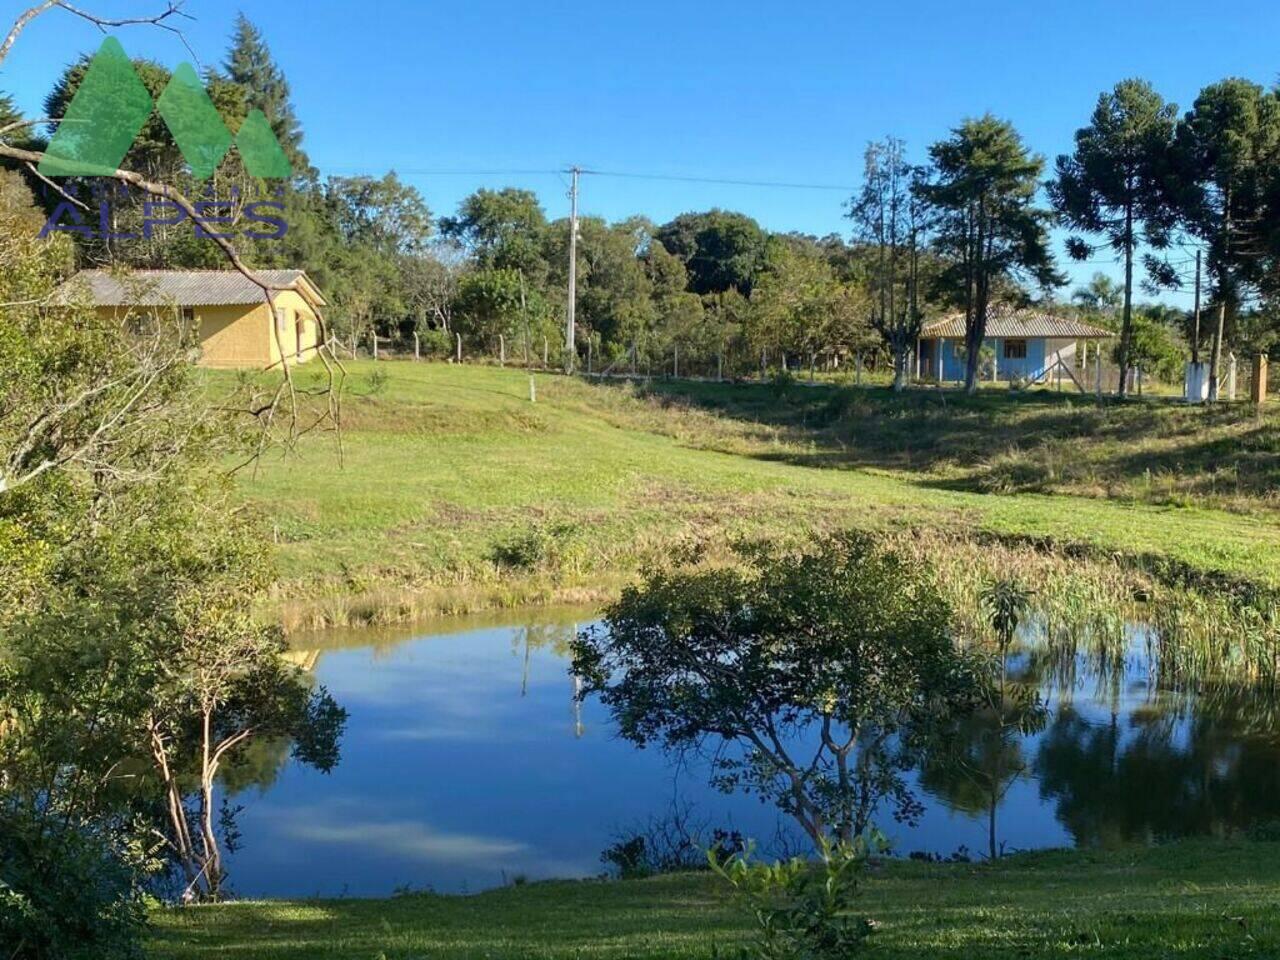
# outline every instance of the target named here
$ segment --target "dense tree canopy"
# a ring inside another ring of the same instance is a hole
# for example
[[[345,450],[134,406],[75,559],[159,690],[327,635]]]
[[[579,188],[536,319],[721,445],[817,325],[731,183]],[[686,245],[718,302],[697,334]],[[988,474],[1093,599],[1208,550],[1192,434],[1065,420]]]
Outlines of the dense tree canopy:
[[[889,136],[867,146],[862,187],[849,203],[850,237],[771,234],[747,214],[717,208],[680,214],[662,225],[634,216],[613,223],[587,214],[578,224],[576,330],[580,364],[664,371],[740,374],[794,363],[836,366],[851,354],[893,369],[896,388],[907,384],[922,323],[954,309],[966,315],[967,386],[975,387],[987,315],[995,304],[1053,303],[1058,283],[1047,232],[1055,221],[1073,231],[1067,252],[1087,258],[1096,242],[1113,250],[1124,271],[1116,292],[1121,366],[1127,365],[1134,331],[1134,264],[1145,261],[1150,289],[1178,281],[1177,267],[1153,255],[1198,244],[1206,250],[1210,294],[1219,310],[1213,341],[1269,348],[1280,320],[1280,186],[1276,94],[1239,79],[1209,86],[1182,121],[1147,82],[1132,78],[1103,93],[1046,187],[1055,211],[1042,206],[1044,165],[1009,123],[988,116],[967,120],[929,150],[927,163],[912,163],[902,142]],[[487,354],[526,339],[561,360],[568,289],[568,219],[551,219],[533,191],[516,187],[478,189],[437,220],[417,187],[393,174],[327,177],[309,166],[287,78],[255,24],[240,16],[222,65],[207,76],[209,95],[232,131],[254,110],[264,111],[297,173],[283,194],[248,176],[232,148],[212,176],[213,192],[271,193],[289,227],[283,236],[240,238],[246,261],[261,266],[305,266],[330,299],[330,325],[346,342],[440,331],[432,349],[453,351],[444,331],[462,336],[465,354]],[[114,239],[75,237],[79,260],[151,267],[217,267],[222,253],[186,226],[157,225],[140,236],[141,200],[113,204]],[[136,168],[191,189],[191,178],[162,121],[154,114],[126,160]],[[86,59],[68,68],[48,96],[47,113],[59,115],[83,76]],[[169,82],[168,69],[138,60],[135,67],[154,97]],[[1099,301],[1076,298],[1081,308],[1107,323],[1111,293]],[[244,224],[244,206],[227,209],[233,228]],[[11,104],[0,101],[0,120],[17,120]],[[59,196],[37,183],[48,210]]]

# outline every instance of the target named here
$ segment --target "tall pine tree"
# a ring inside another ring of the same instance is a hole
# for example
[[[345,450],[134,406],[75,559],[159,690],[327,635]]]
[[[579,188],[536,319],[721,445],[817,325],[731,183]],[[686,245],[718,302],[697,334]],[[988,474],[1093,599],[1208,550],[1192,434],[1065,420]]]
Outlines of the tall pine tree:
[[[243,87],[247,92],[248,107],[262,110],[270,122],[278,140],[290,160],[297,175],[309,178],[315,173],[301,147],[303,136],[302,129],[290,98],[290,88],[282,70],[274,61],[259,29],[242,12],[237,18],[235,31],[223,68],[227,79]]]

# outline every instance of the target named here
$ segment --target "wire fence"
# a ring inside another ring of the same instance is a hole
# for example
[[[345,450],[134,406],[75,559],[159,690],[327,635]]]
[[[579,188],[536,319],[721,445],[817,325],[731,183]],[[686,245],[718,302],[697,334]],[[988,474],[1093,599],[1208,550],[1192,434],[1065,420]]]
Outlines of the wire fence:
[[[716,349],[676,343],[643,346],[639,343],[604,351],[595,337],[581,339],[575,348],[574,371],[602,379],[670,379],[710,382],[767,381],[785,375],[799,380],[886,383],[893,377],[892,358],[882,349],[827,351],[804,354],[752,349],[740,340],[727,342]],[[563,339],[541,336],[507,338],[501,335],[491,342],[474,342],[453,331],[434,330],[419,334],[350,336],[332,339],[331,344],[341,355],[376,360],[438,361],[558,371],[565,370],[566,352]],[[1033,382],[999,380],[1014,387],[1106,396],[1118,393],[1121,377],[1119,366],[1094,354],[1085,359],[1077,355],[1049,369]],[[1221,400],[1249,400],[1255,397],[1254,383],[1259,377],[1257,360],[1228,354],[1221,363],[1218,395]],[[1137,367],[1129,370],[1127,391],[1131,396],[1185,397],[1184,383]],[[924,368],[920,377],[911,363],[912,383],[941,387],[956,386],[957,381],[940,382]],[[1280,376],[1263,374],[1266,398],[1280,394]],[[987,368],[981,379],[991,381],[993,372]]]

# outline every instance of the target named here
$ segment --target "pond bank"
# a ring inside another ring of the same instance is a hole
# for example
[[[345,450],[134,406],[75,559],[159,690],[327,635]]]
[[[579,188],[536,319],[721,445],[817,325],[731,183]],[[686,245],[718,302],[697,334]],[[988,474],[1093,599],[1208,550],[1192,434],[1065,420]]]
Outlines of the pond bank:
[[[1115,410],[1034,398],[988,398],[940,407],[917,396],[897,397],[871,389],[835,391],[838,406],[812,408],[813,390],[791,399],[760,387],[709,386],[695,396],[657,396],[626,388],[552,377],[539,384],[537,404],[529,404],[523,371],[383,362],[379,389],[372,387],[372,363],[355,363],[343,413],[343,456],[331,438],[312,434],[287,454],[271,454],[241,479],[243,496],[262,515],[279,548],[281,587],[269,610],[295,629],[331,624],[406,621],[437,612],[606,599],[637,572],[676,555],[745,538],[766,540],[848,526],[890,531],[933,530],[957,537],[1033,542],[1066,553],[1129,558],[1140,567],[1178,569],[1197,580],[1243,580],[1280,587],[1274,558],[1280,546],[1272,488],[1274,420],[1257,423],[1227,411]],[[1003,483],[956,475],[957,464],[980,465],[1008,448],[1051,460],[1052,474],[1107,450],[1116,485]],[[1196,488],[1173,497],[1154,497],[1141,455],[1143,438],[1160,435],[1163,460],[1151,462]],[[1203,466],[1195,429],[1234,416],[1221,430],[1249,431],[1249,444],[1223,445],[1210,475]],[[1247,511],[1216,494],[1231,477]],[[1190,421],[1167,437],[1168,418]],[[211,372],[211,390],[230,382]],[[1070,448],[1053,438],[1070,435]]]
[[[1118,960],[1241,958],[1280,956],[1280,842],[1189,840],[1163,845],[1105,851],[1051,851],[1016,855],[994,864],[889,862],[865,883],[865,911],[880,924],[865,956],[886,960],[1045,960],[1080,954]],[[473,896],[408,895],[382,900],[279,900],[157,911],[151,955],[156,960],[195,960],[216,955],[227,960],[286,960],[359,957],[518,960],[568,960],[572,958],[711,958],[740,942],[747,927],[707,874],[681,874],[627,882],[565,881],[515,885]]]

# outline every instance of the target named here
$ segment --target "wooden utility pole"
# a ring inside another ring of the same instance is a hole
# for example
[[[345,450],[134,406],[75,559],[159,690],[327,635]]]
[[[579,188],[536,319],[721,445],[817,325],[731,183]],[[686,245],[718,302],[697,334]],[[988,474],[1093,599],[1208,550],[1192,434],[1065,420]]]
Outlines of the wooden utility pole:
[[[581,169],[575,166],[570,169],[571,178],[570,197],[571,205],[569,231],[568,295],[567,300],[565,341],[566,345],[565,372],[571,374],[574,368],[575,352],[576,273],[576,247],[578,231],[578,183]]]

